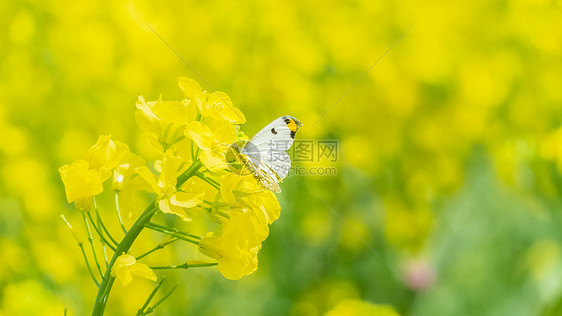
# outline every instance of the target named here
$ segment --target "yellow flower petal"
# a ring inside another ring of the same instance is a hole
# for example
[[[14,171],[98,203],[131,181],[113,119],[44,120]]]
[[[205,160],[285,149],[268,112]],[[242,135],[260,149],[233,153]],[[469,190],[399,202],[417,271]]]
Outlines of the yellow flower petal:
[[[170,202],[174,205],[185,208],[191,208],[200,205],[203,201],[205,196],[205,192],[201,191],[202,192],[178,192],[174,193],[170,199]]]
[[[178,84],[180,88],[185,94],[186,97],[191,99],[194,95],[201,94],[202,90],[199,84],[194,80],[190,78],[184,77],[179,77],[178,80]]]
[[[166,188],[170,189],[176,185],[177,179],[178,171],[182,162],[180,158],[176,157],[169,153],[165,153],[162,165],[162,170],[158,179],[158,185],[162,188]]]
[[[197,114],[197,111],[195,107],[191,102],[185,101],[157,101],[152,110],[157,117],[165,123],[186,124],[191,121],[194,120]]]
[[[123,286],[127,286],[131,281],[132,283],[132,276],[128,268],[122,267],[124,268],[115,269],[116,272],[114,277],[115,277],[120,281]]]
[[[140,263],[134,263],[130,268],[130,270],[131,274],[140,277],[155,281],[157,280],[157,276],[155,274],[147,265]]]
[[[236,174],[232,173],[227,175],[222,179],[220,191],[223,198],[228,204],[232,205],[236,203],[235,192],[240,192],[245,194],[249,193],[253,193],[261,190],[261,186],[260,186],[252,175],[244,176],[240,176]]]
[[[218,260],[218,264],[219,270],[224,277],[231,280],[237,280],[256,271],[258,266],[258,260],[257,255],[261,247],[261,245],[254,247],[243,253],[243,255],[239,258],[226,258]]]
[[[191,121],[187,126],[185,131],[185,135],[193,140],[201,150],[210,150],[213,146],[215,142],[213,136],[212,132],[209,127],[202,123],[197,121]]]
[[[201,111],[203,107],[204,100],[203,99],[202,90],[199,84],[195,80],[185,77],[178,77],[178,84],[180,88],[184,93],[185,97],[191,100],[191,102],[195,104],[199,109]]]
[[[200,159],[204,166],[211,171],[216,171],[228,168],[228,164],[226,161],[224,154],[220,149],[217,148],[212,150],[202,151],[200,154]]]
[[[79,199],[97,195],[103,191],[103,180],[100,174],[95,170],[89,169],[89,163],[84,160],[78,160],[69,165],[62,166],[59,170],[60,175],[65,187],[66,198],[69,203]]]
[[[135,258],[130,255],[124,254],[117,258],[112,268],[111,273],[112,277],[115,277],[123,286],[127,286],[132,280],[132,275],[156,281],[157,278],[153,271],[147,266],[145,264],[137,263]]]
[[[176,206],[171,203],[169,199],[163,199],[159,201],[158,200],[159,209],[164,213],[173,214],[179,216],[182,220],[187,222],[192,220],[185,212],[183,208]]]
[[[234,144],[237,140],[237,132],[236,127],[233,123],[220,119],[209,118],[205,120],[206,124],[212,132],[213,138],[220,144]]]
[[[130,272],[128,268],[136,262],[136,259],[130,255],[124,254],[117,258],[112,268],[111,273],[112,277],[116,277],[117,280],[120,281],[123,286],[127,285],[132,281],[132,277]]]
[[[127,189],[136,190],[143,190],[147,191],[146,181],[141,178],[135,170],[135,169],[139,167],[144,166],[145,160],[141,157],[135,154],[131,153],[126,161],[120,165],[114,170],[113,177],[112,189],[118,191],[122,191]]]
[[[242,199],[242,203],[250,209],[262,220],[266,223],[271,224],[279,218],[281,208],[279,203],[274,193],[270,191],[261,191],[254,194],[245,196]]]
[[[233,106],[232,102],[227,94],[221,91],[217,91],[209,95],[207,102],[207,108],[209,112],[209,116],[217,118],[221,118],[230,122],[235,122],[238,124],[244,124],[246,120],[242,112],[238,109]]]
[[[155,102],[149,102],[147,103],[143,96],[139,96],[135,106],[139,109],[135,112],[135,118],[136,122],[140,129],[146,132],[152,133],[159,134],[161,130],[161,122],[159,121],[157,116],[153,113],[152,108]]]
[[[142,166],[135,169],[135,170],[152,188],[153,192],[160,194],[162,193],[162,188],[158,186],[155,175],[145,166]]]
[[[236,198],[234,194],[234,190],[241,184],[242,178],[235,174],[227,174],[222,180],[220,186],[220,192],[222,197],[228,204],[232,205],[236,203]]]
[[[258,262],[257,255],[261,247],[261,241],[267,237],[268,231],[268,227],[266,223],[261,223],[249,212],[244,213],[238,212],[230,212],[230,220],[223,221],[223,230],[221,235],[207,234],[202,238],[199,244],[199,248],[200,252],[217,260],[219,269],[223,276],[229,279],[235,280],[252,273],[257,269]]]
[[[118,166],[120,162],[124,160],[130,153],[127,145],[121,142],[112,140],[110,135],[101,135],[98,139],[97,143],[89,149],[86,155],[86,159],[89,163],[91,169],[112,169]]]

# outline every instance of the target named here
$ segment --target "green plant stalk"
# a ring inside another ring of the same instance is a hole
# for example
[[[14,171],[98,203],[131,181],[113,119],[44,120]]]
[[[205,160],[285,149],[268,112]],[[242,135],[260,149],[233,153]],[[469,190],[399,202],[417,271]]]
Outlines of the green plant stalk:
[[[101,239],[100,238],[101,245],[102,243],[103,256],[106,269],[107,269],[108,265],[107,252],[105,242]],[[98,225],[101,220],[98,216]]]
[[[115,198],[116,210],[118,217],[120,225],[125,235],[126,233],[127,235],[127,230],[124,225],[120,211],[119,202],[119,192],[117,191],[115,191]]]
[[[162,249],[169,244],[170,244],[180,239],[176,238],[174,238],[167,241],[164,241],[160,243],[156,246],[148,251],[136,257],[136,260],[139,260],[160,249]]]
[[[111,241],[112,241],[114,245],[117,245],[118,243],[112,236],[104,224],[99,213],[97,206],[97,204],[93,204],[95,205],[94,209],[96,213],[97,218],[103,230]],[[95,203],[95,199],[94,197],[94,201]]]
[[[106,239],[105,238],[103,233],[99,229],[95,223],[89,211],[88,211],[86,212],[85,212],[90,220],[92,226],[96,232],[100,237],[107,245],[110,248],[114,251],[116,250],[115,246]]]
[[[169,228],[165,226],[159,224],[153,223],[155,222],[150,222],[149,225],[155,227],[172,232],[173,232],[184,235],[184,236],[193,238],[197,239],[201,239],[201,237],[196,235],[181,231],[175,228]]]
[[[86,227],[88,238],[87,238],[91,248],[93,254],[94,262],[96,265],[98,270],[101,277],[103,277],[103,273],[100,266],[99,261],[98,262],[96,251],[93,243],[93,239],[88,221],[83,211],[82,213],[83,219]]]
[[[131,227],[127,233],[118,245],[106,271],[99,288],[92,314],[94,316],[99,316],[103,315],[112,286],[115,280],[115,278],[111,276],[111,271],[117,258],[124,253],[127,253],[138,236],[152,217],[158,210],[155,201],[148,206]],[[177,178],[177,187],[179,187],[189,179],[202,165],[200,161],[195,161],[190,168]]]
[[[165,276],[160,279],[151,293],[143,305],[138,311],[136,315],[138,316],[144,314],[144,311],[148,306],[152,300],[154,296],[159,289],[162,285],[166,277]]]
[[[191,243],[199,245],[199,241],[197,240],[189,239],[192,238],[181,233],[178,233],[172,230],[167,229],[163,229],[152,225],[152,223],[147,223],[145,226],[146,228],[166,234],[188,242]]]
[[[161,298],[152,306],[148,308],[145,312],[140,315],[142,316],[147,315],[153,312],[156,307],[158,306],[170,296],[179,285],[179,281],[170,291]]]
[[[84,247],[82,243],[79,243],[79,246],[83,255],[86,265],[95,284],[96,284],[99,288],[100,284],[97,280],[92,270],[87,257]]]
[[[208,267],[217,265],[219,263],[213,262],[209,263],[202,263],[190,264],[186,263],[179,265],[165,266],[161,266],[149,267],[154,270],[163,269],[186,269],[200,267]]]
[[[210,185],[214,187],[215,189],[220,190],[220,184],[217,182],[211,179],[202,173],[201,172],[197,172],[196,175],[198,177],[202,180],[206,182]]]

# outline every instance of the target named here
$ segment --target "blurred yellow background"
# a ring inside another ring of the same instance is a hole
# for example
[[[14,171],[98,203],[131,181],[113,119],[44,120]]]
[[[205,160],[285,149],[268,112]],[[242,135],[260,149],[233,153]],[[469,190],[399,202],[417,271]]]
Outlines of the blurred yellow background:
[[[96,293],[76,243],[58,216],[62,213],[79,224],[80,217],[66,201],[57,168],[83,156],[100,134],[110,134],[144,156],[152,155],[134,121],[136,97],[179,99],[181,94],[176,81],[178,76],[194,77],[205,89],[225,91],[249,119],[241,129],[250,136],[278,116],[293,115],[305,124],[296,138],[338,140],[337,176],[291,176],[282,184],[281,213],[261,251],[259,271],[239,281],[227,281],[214,269],[171,271],[169,277],[182,283],[155,315],[312,315],[363,314],[354,302],[382,305],[371,310],[408,315],[557,315],[562,313],[561,209],[562,205],[562,1],[322,1],[168,1],[101,1],[76,2],[56,1],[2,1],[0,10],[0,315],[62,315],[66,306],[70,315],[89,315]],[[116,285],[108,304],[107,315],[133,315],[150,292],[151,281],[138,280],[125,289]],[[171,261],[183,253],[187,247],[179,245],[162,254]],[[195,69],[195,73],[150,29],[149,24]],[[338,102],[339,98],[382,56],[381,61]],[[111,201],[102,201],[102,213],[112,217]],[[147,245],[159,241],[157,234],[144,238]],[[413,25],[412,29],[387,53],[383,54]]]

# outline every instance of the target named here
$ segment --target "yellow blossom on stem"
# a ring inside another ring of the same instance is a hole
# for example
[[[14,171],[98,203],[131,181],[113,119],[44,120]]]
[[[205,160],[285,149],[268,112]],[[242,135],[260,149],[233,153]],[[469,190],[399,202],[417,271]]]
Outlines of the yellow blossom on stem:
[[[229,220],[225,220],[222,225],[222,234],[208,233],[202,238],[199,244],[199,248],[200,252],[208,256],[217,260],[219,269],[222,275],[228,279],[235,280],[252,273],[257,269],[258,263],[257,255],[261,247],[261,241],[255,233],[255,222],[252,217],[240,212],[233,212]]]
[[[192,208],[201,204],[204,200],[205,192],[201,189],[192,187],[190,192],[180,191],[176,188],[177,178],[182,161],[181,159],[166,152],[162,164],[162,170],[158,178],[145,166],[138,167],[136,171],[150,186],[157,195],[157,202],[160,210],[165,213],[171,213],[179,216],[185,221],[191,220],[185,213],[184,208]]]
[[[190,78],[184,77],[178,77],[178,84],[180,88],[184,93],[185,97],[190,100],[194,104],[195,104],[201,112],[203,105],[204,94],[199,84],[194,80]]]
[[[123,254],[117,258],[111,270],[111,276],[116,278],[123,286],[127,286],[133,279],[132,275],[155,281],[157,280],[157,277],[153,271],[145,264],[137,263],[135,258],[132,256],[127,254]]]
[[[158,148],[162,147],[166,149],[184,138],[184,131],[185,125],[196,118],[197,114],[196,106],[190,100],[174,101],[165,101],[160,98],[158,101],[151,101],[147,102],[142,96],[139,96],[136,106],[138,110],[135,115],[137,123],[140,129],[148,133],[150,142]]]
[[[180,77],[178,80],[178,84],[183,91],[185,96],[197,105],[200,112],[203,117],[211,117],[217,119],[222,119],[231,122],[235,122],[239,124],[244,124],[246,121],[244,114],[239,109],[234,107],[229,97],[226,93],[218,91],[210,94],[204,92],[198,83],[192,79],[184,77]]]
[[[145,180],[136,172],[136,168],[140,167],[145,165],[145,160],[141,157],[135,154],[131,153],[128,159],[114,169],[113,176],[112,189],[116,191],[131,190],[150,190]]]
[[[187,126],[185,132],[186,136],[192,139],[201,150],[200,159],[207,169],[211,171],[215,171],[227,168],[228,166],[225,155],[230,145],[236,141],[236,129],[233,124],[223,120],[216,120],[211,118],[206,120],[207,123],[203,123],[196,121],[190,122]]]
[[[240,176],[233,173],[227,175],[222,179],[220,187],[220,197],[227,203],[218,203],[230,212],[237,211],[248,212],[257,218],[264,228],[268,231],[268,224],[271,224],[279,218],[281,207],[274,193],[263,189],[252,176]]]
[[[279,219],[281,207],[274,193],[270,191],[266,190],[262,190],[253,194],[244,195],[241,199],[241,204],[249,208],[259,218],[261,222],[268,224],[272,224],[275,220]]]
[[[88,161],[84,160],[77,160],[71,164],[62,166],[59,170],[63,183],[64,183],[66,196],[69,203],[86,199],[101,193],[103,190],[103,182],[104,180],[98,171],[90,169]]]
[[[234,107],[228,95],[223,92],[218,91],[213,93],[208,96],[207,101],[201,112],[204,116],[209,116],[215,118],[221,118],[230,122],[235,122],[239,124],[244,124],[246,120],[242,112],[238,109]]]
[[[225,176],[222,180],[220,186],[220,192],[222,197],[228,204],[233,205],[237,202],[237,196],[239,196],[263,190],[263,189],[255,179],[253,175],[242,176],[232,173]]]
[[[89,163],[89,167],[92,169],[98,170],[104,180],[108,179],[111,175],[111,170],[117,167],[130,153],[128,146],[120,141],[114,141],[111,139],[111,135],[101,135],[98,139],[97,143],[89,149],[86,155],[86,159]]]

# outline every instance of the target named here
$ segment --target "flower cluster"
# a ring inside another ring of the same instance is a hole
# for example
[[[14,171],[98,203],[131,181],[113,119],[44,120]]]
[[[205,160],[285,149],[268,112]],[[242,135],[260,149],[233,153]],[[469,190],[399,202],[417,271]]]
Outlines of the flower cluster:
[[[96,144],[87,151],[86,158],[61,167],[59,171],[65,186],[68,202],[74,202],[76,208],[87,213],[95,207],[95,196],[103,192],[105,181],[111,179],[116,198],[129,192],[146,191],[154,194],[156,200],[137,220],[130,230],[139,233],[144,227],[198,245],[201,253],[216,260],[216,263],[202,263],[194,266],[206,266],[217,265],[223,276],[229,279],[238,279],[255,271],[258,263],[257,255],[269,233],[269,226],[280,216],[280,206],[274,194],[266,189],[251,175],[242,175],[232,172],[226,157],[234,143],[248,138],[238,130],[238,125],[246,122],[242,112],[234,107],[229,97],[223,92],[205,92],[193,79],[179,77],[179,86],[186,97],[179,101],[165,100],[148,101],[142,96],[137,99],[135,117],[138,125],[151,144],[160,154],[160,159],[147,166],[143,158],[130,152],[128,146],[107,136],[101,136]],[[133,239],[121,221],[125,236],[121,242],[117,242],[104,227],[96,208],[97,224],[90,218],[92,225],[108,245],[115,251],[114,260],[110,263],[111,277],[116,278],[124,285],[130,284],[133,275],[156,280],[151,268],[141,263],[134,257],[127,253]],[[207,213],[216,223],[202,237],[180,231],[174,227],[168,227],[149,221],[158,212],[176,215],[184,221],[192,221],[195,213]]]
[[[220,271],[227,279],[238,279],[257,270],[257,254],[261,247],[261,242],[266,239],[269,233],[268,225],[274,222],[280,215],[280,206],[275,196],[272,192],[261,189],[252,176],[240,176],[233,173],[225,176],[222,180],[220,190],[213,205],[213,211],[218,214],[228,214],[229,218],[222,220],[222,233],[218,234],[211,232],[204,236],[199,245],[200,252],[217,259]]]
[[[206,233],[199,242],[199,250],[204,254],[217,260],[220,271],[228,279],[238,279],[257,270],[257,254],[269,232],[268,226],[279,217],[280,207],[274,194],[266,190],[251,176],[242,176],[229,171],[226,155],[231,145],[245,136],[238,132],[237,125],[245,123],[245,118],[242,112],[234,107],[229,97],[223,92],[206,93],[194,80],[187,78],[179,78],[179,86],[184,93],[186,99],[179,101],[156,101],[148,102],[142,97],[138,99],[136,116],[139,127],[146,132],[153,145],[163,153],[163,159],[158,168],[161,172],[157,178],[147,167],[141,167],[136,170],[150,185],[152,189],[157,195],[158,206],[162,212],[175,214],[187,221],[191,220],[190,212],[205,210],[220,224],[221,230]],[[201,187],[194,183],[178,187],[176,181],[179,174],[199,163],[201,169],[195,174],[217,191],[213,201],[205,201],[203,197],[208,196],[209,186]]]
[[[115,187],[124,188],[125,174],[130,167],[130,163],[129,159],[138,157],[131,154],[127,145],[121,142],[112,140],[110,135],[104,135],[99,137],[97,143],[89,149],[86,155],[86,159],[77,160],[70,164],[62,166],[59,170],[65,189],[66,196],[69,203],[74,202],[77,209],[85,211],[91,210],[93,205],[93,197],[103,192],[103,182],[110,178],[115,170]]]

